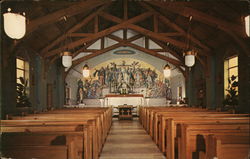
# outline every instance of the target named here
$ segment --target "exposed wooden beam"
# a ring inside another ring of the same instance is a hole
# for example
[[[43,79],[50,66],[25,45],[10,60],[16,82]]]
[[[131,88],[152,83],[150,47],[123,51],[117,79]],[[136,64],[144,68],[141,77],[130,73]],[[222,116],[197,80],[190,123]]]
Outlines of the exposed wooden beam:
[[[179,6],[175,4],[177,3],[171,3],[161,2],[150,1],[146,2],[149,3],[153,5],[161,8],[166,9],[172,12],[180,15],[186,17],[193,16],[193,19],[198,21],[216,28],[218,28],[223,31],[230,35],[235,41],[242,49],[245,53],[246,55],[250,56],[250,50],[249,46],[246,45],[242,39],[237,36],[238,34],[240,37],[244,37],[244,28],[242,24],[242,26],[228,22],[224,20],[218,18],[214,16],[211,16],[207,14],[192,8],[184,6]]]
[[[154,25],[154,32],[157,33],[158,31],[158,22],[159,24],[158,20],[158,16],[156,15],[154,15],[154,23],[153,21]]]
[[[70,37],[84,37],[91,36],[94,34],[92,33],[71,33],[67,35]]]
[[[134,44],[130,43],[126,43],[126,46],[128,46],[143,52],[149,54],[153,56],[169,62],[170,63],[176,66],[181,72],[185,77],[185,71],[180,68],[180,66],[184,66],[184,64],[179,61],[173,59],[160,54],[152,50],[144,48]]]
[[[94,33],[97,33],[99,29],[99,23],[98,16],[95,16],[94,23]]]
[[[151,55],[167,61],[173,64],[173,65],[180,66],[184,66],[184,64],[179,61],[176,60],[166,56],[160,54],[152,50],[145,48],[139,46],[132,43],[126,43],[126,46],[129,46],[136,49]]]
[[[127,29],[123,29],[123,39],[127,39]]]
[[[67,34],[70,34],[76,31],[88,23],[96,16],[97,16],[99,12],[103,10],[107,5],[105,5],[101,7],[96,11],[82,20],[80,23],[78,23],[69,29],[66,33],[66,34],[61,35],[54,40],[50,44],[43,48],[40,54],[42,55],[49,51],[49,50],[62,41],[67,37]]]
[[[107,20],[117,23],[119,23],[123,22],[123,20],[117,17],[105,12],[101,12],[100,15],[101,16]]]
[[[173,22],[172,22],[167,18],[161,14],[161,13],[157,11],[147,4],[142,2],[139,3],[145,8],[153,12],[157,15],[158,15],[159,18],[162,22],[176,30],[176,31],[180,33],[180,34],[185,36],[187,34],[186,31],[179,26]],[[193,36],[191,34],[190,39],[192,41],[199,46],[204,49],[208,52],[211,50],[209,47],[204,44],[199,40]]]
[[[162,36],[149,30],[143,28],[129,23],[128,24],[126,28],[129,28],[147,36],[148,35],[155,38],[155,39],[169,42],[176,46],[183,48],[187,47],[186,46],[186,44],[182,42],[176,40],[168,37]],[[123,20],[119,18],[111,15],[107,13],[105,14],[101,14],[103,15],[107,18],[108,18],[112,21],[119,23],[123,22],[121,21]],[[152,12],[145,12],[147,13],[151,13],[151,14],[155,12],[150,11]]]
[[[124,1],[123,6],[123,7],[124,13],[123,11],[124,19],[125,20],[129,19],[128,18],[128,0],[124,0],[123,3]]]
[[[94,40],[90,42],[89,42],[81,48],[74,53],[73,54],[73,58],[77,56],[78,54],[82,52],[90,46],[95,43],[98,39],[96,39]]]
[[[143,28],[139,26],[131,24],[127,25],[128,28],[140,33],[148,36],[161,41],[168,42],[176,46],[181,48],[185,48],[186,46],[187,45],[183,42],[173,39],[169,37],[162,36],[149,30]]]
[[[183,36],[184,34],[183,33],[173,32],[170,32],[166,33],[159,33],[160,35],[167,36]]]
[[[167,10],[183,16],[188,17],[193,16],[193,19],[196,20],[200,21],[207,24],[212,25],[212,26],[221,28],[223,30],[226,28],[239,34],[239,35],[243,35],[240,33],[245,30],[244,29],[243,26],[238,25],[218,18],[214,16],[211,16],[203,12],[197,10],[190,7],[184,6],[180,6],[176,5],[179,3],[169,3],[163,2],[150,1],[146,2],[156,6]]]
[[[67,48],[71,49],[78,46],[82,44],[104,36],[111,34],[111,33],[123,28],[126,28],[127,25],[133,23],[137,23],[135,22],[141,21],[148,17],[152,15],[152,13],[150,12],[146,12],[139,15],[121,23],[109,28],[104,30],[97,33],[92,36],[87,37],[79,40],[77,40],[68,44],[66,45],[68,46],[63,46],[59,48],[53,50],[45,54],[44,57],[54,56],[52,55],[56,54],[67,47]]]
[[[101,49],[104,49],[105,45],[104,47],[105,40],[103,36],[101,39]]]
[[[149,38],[147,37],[145,37],[145,48],[148,49],[149,49]]]
[[[184,66],[182,62],[176,60],[160,54],[158,53],[157,52],[145,47],[145,48],[139,46],[132,43],[131,44],[131,39],[129,40],[125,40],[118,37],[112,35],[108,35],[109,38],[112,38],[117,41],[121,43],[123,43],[127,46],[129,46],[137,49],[144,52],[147,51],[147,53],[148,53],[156,57],[161,58],[165,60],[167,59],[170,62],[175,65],[182,65]],[[146,47],[146,44],[145,45]]]
[[[123,43],[119,43],[115,44],[111,46],[105,48],[101,50],[96,51],[91,54],[78,59],[74,61],[73,62],[72,66],[70,67],[72,68],[81,63],[82,62],[97,56],[109,51],[115,49],[124,45]],[[69,70],[66,72],[69,72],[70,68]]]
[[[30,33],[37,29],[39,27],[53,23],[60,20],[63,16],[70,17],[72,16],[80,13],[87,10],[90,10],[104,4],[109,2],[110,1],[92,0],[86,0],[88,1],[80,2],[76,3],[65,9],[65,8],[54,12],[38,18],[30,21],[28,25],[27,26],[27,33]]]
[[[176,52],[170,49],[164,44],[161,42],[154,39],[150,39],[153,41],[157,44],[164,49],[165,52],[169,52],[170,53],[175,57],[181,61],[184,62],[183,56],[182,58],[177,52]]]

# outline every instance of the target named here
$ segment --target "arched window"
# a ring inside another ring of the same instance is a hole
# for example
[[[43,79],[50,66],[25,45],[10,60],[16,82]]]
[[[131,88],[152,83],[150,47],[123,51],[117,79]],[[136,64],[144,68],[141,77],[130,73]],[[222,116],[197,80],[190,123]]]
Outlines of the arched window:
[[[229,82],[233,81],[231,80],[232,76],[236,76],[235,81],[238,81],[238,56],[232,56],[228,58],[224,61],[224,95],[226,96],[228,93],[228,91],[226,91],[228,88],[230,84]],[[236,87],[237,92],[238,91],[238,87]]]

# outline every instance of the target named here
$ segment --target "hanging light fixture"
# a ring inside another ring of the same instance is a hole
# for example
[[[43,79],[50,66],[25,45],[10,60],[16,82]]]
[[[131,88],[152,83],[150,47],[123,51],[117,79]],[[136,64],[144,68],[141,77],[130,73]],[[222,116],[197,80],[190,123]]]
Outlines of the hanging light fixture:
[[[250,37],[250,15],[249,15],[245,17],[245,28],[247,36]]]
[[[63,51],[61,55],[62,55],[62,63],[64,67],[68,68],[72,66],[72,54],[73,53],[69,52],[68,43],[67,42],[68,36],[66,35],[67,36],[64,42],[67,47],[66,51]],[[63,18],[66,23],[67,19],[65,15]],[[66,34],[65,31],[64,34]],[[69,42],[71,42],[70,39]]]
[[[90,72],[89,67],[86,63],[83,67],[82,71],[83,77],[87,78],[88,76],[89,78]]]
[[[68,51],[64,51],[62,54],[62,62],[63,66],[67,68],[72,66],[72,56],[70,52]]]
[[[13,13],[9,12],[11,11],[11,8],[8,8],[8,12],[3,14],[4,20],[4,30],[5,32],[10,38],[15,39],[19,39],[23,38],[26,32],[26,22],[25,13],[21,14]]]
[[[166,64],[163,71],[164,75],[165,79],[166,78],[170,77],[171,73],[171,69],[169,65],[170,64]]]
[[[195,62],[195,57],[197,53],[197,51],[191,48],[190,45],[190,34],[191,30],[190,32],[191,28],[190,30],[191,26],[190,28],[192,17],[193,16],[190,16],[189,21],[189,27],[187,33],[187,45],[186,49],[183,54],[185,57],[185,64],[187,67],[191,67],[194,66]]]

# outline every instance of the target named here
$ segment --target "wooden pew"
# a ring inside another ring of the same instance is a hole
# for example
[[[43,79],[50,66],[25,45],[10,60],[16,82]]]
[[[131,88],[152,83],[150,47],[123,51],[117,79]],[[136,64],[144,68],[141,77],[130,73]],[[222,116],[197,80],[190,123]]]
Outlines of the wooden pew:
[[[184,159],[192,159],[192,153],[195,152],[196,147],[196,136],[199,135],[205,136],[213,134],[222,136],[223,135],[229,135],[236,136],[240,134],[241,135],[245,135],[249,134],[249,123],[228,124],[223,124],[219,123],[215,124],[207,124],[201,123],[203,124],[181,124],[181,136],[179,140],[180,142],[180,146],[179,144],[180,149],[179,158]]]
[[[233,124],[244,123],[248,123],[249,121],[249,117],[236,117],[216,116],[192,116],[190,117],[176,117],[167,119],[166,132],[166,154],[168,158],[174,159],[175,157],[175,152],[177,147],[175,145],[176,141],[179,136],[180,139],[181,135],[180,128],[178,128],[177,124],[185,124],[183,123],[192,124],[208,124],[208,123],[212,124],[216,124],[220,123],[221,124],[228,123]]]
[[[92,121],[91,123],[88,123],[88,131],[84,133],[88,136],[85,136],[90,140],[85,140],[86,142],[88,141],[87,147],[85,155],[89,155],[88,156],[92,155],[92,149],[94,150],[93,152],[93,158],[97,158],[98,158],[98,154],[101,152],[102,146],[106,137],[111,126],[112,118],[112,110],[109,108],[104,108],[100,111],[97,107],[95,111],[95,109],[89,109],[71,110],[57,110],[49,112],[39,114],[35,114],[22,117],[12,117],[15,119],[22,120],[26,127],[32,125],[34,129],[34,124],[40,126],[42,125],[45,126],[51,125],[53,122],[57,124],[61,125],[65,122],[73,124],[83,124],[83,122]],[[38,128],[39,132],[44,130],[45,129]],[[38,125],[39,120],[43,120],[43,122],[39,124]],[[19,126],[19,130],[14,130],[17,131],[22,131]],[[53,132],[54,129],[49,129]],[[28,122],[27,121],[27,120],[32,120]],[[88,158],[92,158],[92,157],[86,157]],[[89,146],[93,145],[93,147]],[[72,131],[74,131],[73,128]]]
[[[199,155],[199,159],[215,158],[224,159],[236,159],[234,158],[241,159],[246,159],[250,157],[250,138],[248,134],[245,134],[245,136],[239,136],[239,134],[236,135],[238,136],[226,135],[227,134],[219,136],[220,135],[210,135],[206,136],[206,151],[204,152],[200,152]]]
[[[239,120],[246,122],[250,119],[247,117],[244,119],[245,116],[249,116],[249,114],[229,114],[226,112],[212,112],[207,110],[201,109],[183,107],[173,108],[162,107],[152,108],[148,108],[141,107],[139,111],[140,117],[140,121],[145,129],[148,129],[149,134],[153,137],[154,141],[159,144],[160,148],[164,148],[164,147],[166,143],[164,140],[165,136],[169,137],[170,135],[170,139],[167,139],[167,158],[175,159],[174,158],[174,139],[176,135],[176,128],[173,128],[169,129],[167,120],[172,118],[170,117],[176,117],[180,118],[184,116],[184,120],[190,117],[189,122],[199,122],[208,123],[212,120],[215,122],[223,122],[234,123],[238,124]],[[193,121],[191,120],[195,117],[197,121]],[[213,120],[214,117],[214,120],[216,116],[218,121]],[[187,113],[183,113],[182,111],[189,112]],[[206,121],[202,120],[207,117]],[[223,118],[224,121],[219,121]],[[153,131],[152,132],[152,127],[154,127]],[[225,120],[227,119],[226,118],[232,118],[230,119]],[[236,119],[236,118],[240,118],[241,119]],[[171,122],[169,125],[171,126]],[[172,125],[176,125],[174,124],[172,123]],[[168,130],[170,131],[166,131],[166,129]]]
[[[2,139],[5,142],[3,147],[4,149],[6,144],[7,148],[2,150],[6,150],[8,156],[11,151],[9,150],[13,150],[17,147],[25,151],[31,150],[31,147],[37,147],[43,146],[47,150],[55,148],[58,148],[53,145],[50,147],[53,140],[60,136],[65,136],[65,140],[66,140],[65,144],[59,145],[67,151],[62,153],[68,154],[66,159],[92,159],[91,147],[89,146],[91,143],[91,139],[88,133],[87,127],[83,125],[78,125],[77,127],[74,125],[54,125],[56,124],[50,125],[18,125],[16,124],[12,126],[1,123]],[[23,141],[14,144],[14,142],[10,140],[11,134],[14,141]],[[41,154],[35,149],[35,153],[39,153],[35,155],[44,155],[46,154]],[[25,158],[27,154],[24,154],[23,158]],[[9,156],[16,158],[17,156]],[[28,157],[34,157],[33,155]],[[63,149],[58,149],[61,151]],[[15,150],[13,154],[15,155]]]

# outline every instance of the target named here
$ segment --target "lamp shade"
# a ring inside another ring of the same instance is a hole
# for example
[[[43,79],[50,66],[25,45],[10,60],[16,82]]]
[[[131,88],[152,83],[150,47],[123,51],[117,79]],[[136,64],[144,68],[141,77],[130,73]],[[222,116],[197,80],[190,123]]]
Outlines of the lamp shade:
[[[187,51],[185,54],[184,52],[185,58],[185,65],[188,67],[192,67],[195,63],[195,58],[196,52],[194,50],[191,50]]]
[[[245,17],[245,28],[247,36],[250,37],[250,15],[249,15]]]
[[[89,77],[90,73],[90,72],[89,68],[87,64],[86,63],[83,67],[82,74],[84,75],[82,76],[86,78]]]
[[[170,77],[171,74],[171,70],[169,65],[167,64],[166,64],[163,71],[164,75],[165,78]]]
[[[3,14],[4,20],[4,30],[5,32],[10,38],[15,39],[20,39],[25,36],[26,30],[26,19],[24,15],[17,14],[15,13],[10,13],[11,9],[9,8],[8,10],[9,12]]]
[[[67,68],[72,66],[72,57],[70,52],[66,51],[64,53],[63,51],[62,62],[63,66]]]

